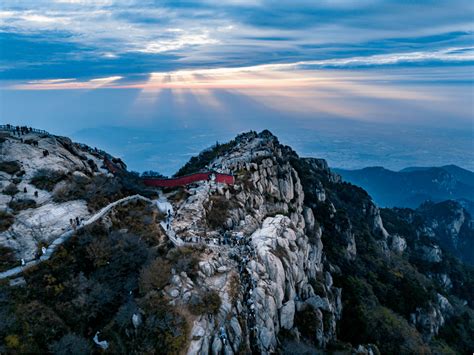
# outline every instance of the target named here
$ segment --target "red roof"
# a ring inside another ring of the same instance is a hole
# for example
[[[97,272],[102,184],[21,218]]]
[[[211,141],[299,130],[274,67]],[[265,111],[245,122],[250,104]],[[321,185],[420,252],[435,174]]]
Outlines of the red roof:
[[[234,176],[227,174],[216,173],[210,172],[200,172],[202,173],[197,173],[180,177],[168,179],[164,179],[148,177],[143,179],[144,183],[148,186],[163,187],[171,187],[184,186],[195,182],[202,181],[206,181],[210,180],[211,173],[215,175],[215,181],[219,183],[223,183],[231,185],[234,184]]]

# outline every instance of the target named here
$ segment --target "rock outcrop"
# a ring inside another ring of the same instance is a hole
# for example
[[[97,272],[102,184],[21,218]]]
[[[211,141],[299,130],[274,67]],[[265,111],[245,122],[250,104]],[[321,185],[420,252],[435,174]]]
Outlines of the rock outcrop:
[[[222,302],[220,314],[210,319],[205,316],[195,321],[192,331],[194,335],[188,353],[206,353],[226,348],[226,353],[238,353],[240,349],[249,349],[263,353],[274,353],[279,347],[278,335],[282,329],[294,333],[298,333],[295,317],[298,312],[310,307],[320,314],[320,326],[315,332],[313,341],[322,347],[335,338],[337,321],[341,313],[341,290],[334,287],[330,273],[324,270],[322,259],[323,247],[321,240],[322,229],[316,224],[312,209],[304,205],[304,194],[299,175],[290,163],[287,149],[279,144],[275,137],[264,132],[258,135],[253,133],[242,135],[238,138],[235,147],[209,164],[211,168],[220,171],[233,171],[236,176],[236,184],[232,186],[218,186],[203,184],[196,188],[188,189],[189,196],[175,207],[176,213],[172,227],[180,237],[186,240],[204,240],[221,239],[224,234],[238,240],[245,240],[244,245],[232,247],[220,246],[211,249],[199,266],[201,276],[197,282],[198,288],[213,289],[219,292]],[[223,225],[213,229],[208,228],[209,218],[218,213],[224,213]],[[234,277],[240,277],[240,285],[234,302],[230,301]],[[247,276],[252,284],[250,288],[241,287]],[[222,326],[227,336],[225,344],[220,336]],[[324,201],[324,193],[321,186],[318,192],[320,199]],[[225,206],[226,211],[217,211],[215,206]],[[255,315],[255,322],[247,320]],[[181,297],[180,302],[186,302],[186,297]],[[321,160],[315,163],[324,164]],[[317,285],[317,292],[313,287]]]
[[[293,353],[312,353],[335,351],[358,354],[370,354],[402,352],[423,353],[436,348],[441,331],[458,314],[464,314],[452,329],[464,329],[469,322],[472,303],[469,294],[470,281],[463,269],[440,242],[440,235],[454,248],[465,246],[468,216],[458,209],[446,221],[431,212],[379,209],[364,190],[341,181],[323,159],[301,158],[290,148],[281,144],[269,131],[240,134],[234,141],[187,164],[185,172],[193,168],[193,163],[219,172],[235,174],[235,185],[227,185],[206,181],[180,188],[160,190],[153,211],[142,208],[125,214],[130,224],[143,213],[153,214],[153,227],[134,226],[140,237],[126,236],[128,225],[114,217],[96,228],[100,241],[92,247],[79,243],[94,263],[94,275],[85,275],[112,289],[111,282],[101,272],[113,259],[100,248],[110,239],[142,246],[138,255],[152,255],[152,260],[145,259],[127,276],[127,265],[119,265],[123,284],[115,290],[117,304],[106,323],[111,349],[123,351],[139,346],[137,338],[147,343],[144,352],[152,352],[158,344],[190,354]],[[128,181],[122,176],[119,182],[102,166],[101,153],[59,137],[36,137],[39,146],[29,145],[10,135],[3,141],[6,163],[0,173],[2,194],[0,200],[11,219],[9,227],[0,232],[0,243],[15,250],[18,256],[33,256],[38,241],[28,235],[33,228],[21,229],[25,222],[47,221],[48,231],[40,241],[46,243],[70,223],[70,216],[90,216],[96,206],[88,194],[103,202],[112,195],[116,201],[127,191]],[[52,184],[33,183],[38,172],[45,164],[61,174]],[[64,282],[80,293],[85,278],[82,265],[76,265],[78,284]],[[35,206],[18,208],[23,189],[35,199]],[[138,258],[133,256],[134,248],[125,248],[124,256],[132,265]],[[120,228],[113,237],[105,234],[111,225]],[[154,342],[155,333],[165,334],[166,342]],[[26,278],[10,284],[18,288],[28,282]],[[62,282],[49,289],[62,293]],[[469,346],[468,340],[462,339],[461,350]],[[93,189],[97,185],[108,187],[105,191]],[[13,234],[22,232],[24,238],[13,238]],[[123,341],[115,341],[119,333]]]

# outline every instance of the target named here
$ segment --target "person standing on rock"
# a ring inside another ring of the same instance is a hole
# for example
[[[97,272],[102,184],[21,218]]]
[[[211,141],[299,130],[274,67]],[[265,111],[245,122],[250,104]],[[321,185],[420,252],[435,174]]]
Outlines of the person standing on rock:
[[[227,342],[227,338],[226,334],[225,329],[222,325],[220,328],[220,338],[222,341],[225,346]]]

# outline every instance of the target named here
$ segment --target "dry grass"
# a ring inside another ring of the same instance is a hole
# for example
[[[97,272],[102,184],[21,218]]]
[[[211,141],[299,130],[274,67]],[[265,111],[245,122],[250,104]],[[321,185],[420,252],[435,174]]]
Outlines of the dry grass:
[[[207,211],[207,222],[210,227],[214,229],[223,227],[227,220],[229,211],[232,207],[232,203],[223,196],[219,195],[211,196],[205,207]]]
[[[162,230],[159,226],[159,222],[165,218],[164,214],[160,213],[155,207],[144,201],[139,200],[123,205],[117,206],[114,211],[110,216],[114,229],[124,229],[133,230],[133,232],[144,240],[150,245],[157,245],[163,240],[164,234]]]
[[[203,315],[207,314],[216,315],[219,311],[222,302],[219,295],[217,291],[213,290],[205,290],[207,291],[202,291],[197,294],[193,295],[195,297],[191,297],[188,307],[192,314],[197,315]]]

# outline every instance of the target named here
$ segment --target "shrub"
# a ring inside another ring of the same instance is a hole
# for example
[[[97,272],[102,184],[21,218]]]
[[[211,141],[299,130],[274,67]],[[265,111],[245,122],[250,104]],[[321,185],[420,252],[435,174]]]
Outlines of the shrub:
[[[18,262],[14,252],[11,248],[4,246],[0,245],[0,271],[6,270],[18,264]]]
[[[229,293],[230,299],[232,304],[235,304],[238,299],[240,291],[240,279],[237,274],[232,274],[231,279],[229,285]]]
[[[173,195],[169,196],[169,201],[177,203],[183,201],[189,197],[190,196],[189,194],[184,187],[178,187]]]
[[[275,249],[272,251],[274,255],[280,259],[287,259],[288,257],[287,252],[285,248],[278,244],[277,244]]]
[[[474,348],[474,338],[472,335],[472,331],[474,328],[474,312],[470,309],[466,307],[462,312],[455,314],[447,320],[445,325],[442,327],[438,336],[443,338],[450,347],[460,354],[466,354],[471,353]]]
[[[139,313],[138,305],[136,303],[133,299],[131,299],[128,301],[119,308],[114,318],[114,320],[116,324],[121,329],[119,330],[123,330],[132,325],[132,318],[134,314]]]
[[[16,185],[12,183],[11,182],[3,191],[3,193],[7,195],[12,196],[16,195],[19,191]]]
[[[111,256],[111,249],[110,242],[106,239],[108,238],[100,237],[93,240],[86,248],[88,259],[91,260],[95,268],[98,268],[107,265]]]
[[[166,176],[160,173],[155,171],[150,170],[148,171],[144,171],[141,175],[142,178],[146,177],[163,178],[167,178]]]
[[[33,301],[27,304],[21,305],[17,310],[17,314],[21,321],[24,334],[30,334],[28,341],[33,343],[27,344],[27,352],[35,352],[37,351],[36,347],[45,348],[55,339],[66,331],[66,325],[51,308],[37,301]]]
[[[54,354],[59,355],[65,355],[72,354],[83,355],[90,354],[91,350],[90,344],[88,340],[80,336],[70,333],[63,336],[60,340],[55,342],[51,345],[50,349]]]
[[[140,292],[144,294],[150,291],[154,290],[161,289],[168,284],[170,278],[171,272],[171,267],[169,262],[160,259],[156,259],[149,265],[143,269],[140,273],[139,284]]]
[[[177,273],[185,272],[193,280],[197,275],[198,266],[199,260],[196,250],[191,248],[184,247],[182,248],[174,248],[170,250],[166,257],[170,261],[171,265]]]
[[[114,213],[109,215],[115,229],[133,229],[136,234],[150,245],[156,245],[164,233],[160,227],[158,221],[164,219],[164,215],[153,206],[147,202],[140,200],[126,203],[126,205],[117,206],[114,210]]]
[[[14,222],[14,216],[9,213],[5,211],[0,210],[0,232],[7,231]]]
[[[227,143],[221,144],[217,143],[213,146],[203,151],[197,156],[193,156],[174,176],[177,177],[186,175],[201,171],[213,160],[220,155],[231,149],[237,145],[237,141],[233,140]]]
[[[210,291],[205,291],[191,297],[189,304],[189,308],[191,312],[195,315],[200,315],[209,314],[216,315],[219,311],[222,302],[219,295],[217,291],[213,290],[208,290]]]
[[[8,334],[5,338],[5,344],[7,347],[8,348],[14,350],[19,348],[20,346],[20,340],[18,336],[19,335],[13,334],[9,335]]]
[[[321,320],[316,310],[311,306],[309,306],[300,312],[297,312],[295,316],[295,323],[302,335],[309,340],[314,341],[316,335],[318,330],[322,327]]]
[[[15,174],[21,170],[21,164],[16,161],[4,161],[0,162],[0,171],[2,171],[7,173],[11,175]]]
[[[429,349],[422,339],[420,335],[414,328],[409,325],[407,321],[387,308],[379,306],[373,309],[367,313],[367,327],[369,342],[375,343],[379,348],[382,353],[392,354],[393,353],[405,353],[426,354],[430,353]]]
[[[36,207],[36,201],[31,199],[21,199],[19,200],[13,200],[9,203],[9,207],[16,212],[27,209]]]
[[[39,169],[35,174],[30,181],[32,185],[40,189],[48,191],[52,191],[57,183],[66,178],[66,174],[61,171],[52,170],[48,169]]]
[[[174,354],[178,354],[186,347],[188,328],[189,328],[185,318],[172,306],[170,306],[157,292],[151,292],[140,301],[141,308],[144,309],[146,316],[144,323],[139,329],[139,334],[140,342],[138,345],[137,353],[143,353]]]
[[[220,195],[211,196],[209,201],[206,207],[207,209],[207,221],[210,227],[214,229],[223,227],[228,217],[228,212],[231,207],[231,202],[224,197]]]
[[[87,201],[89,207],[93,210],[98,210],[113,201],[125,197],[118,179],[114,178],[110,178],[104,175],[95,175],[90,179],[74,175],[67,179],[64,185],[55,190],[53,197],[55,202],[64,202],[79,199],[83,199]]]
[[[87,163],[91,169],[92,171],[97,172],[98,170],[97,164],[91,159],[89,159],[88,158]]]

